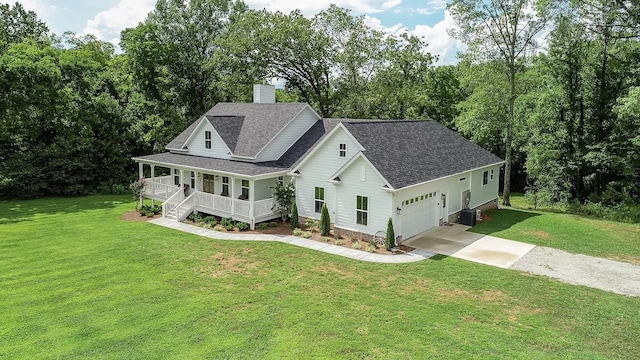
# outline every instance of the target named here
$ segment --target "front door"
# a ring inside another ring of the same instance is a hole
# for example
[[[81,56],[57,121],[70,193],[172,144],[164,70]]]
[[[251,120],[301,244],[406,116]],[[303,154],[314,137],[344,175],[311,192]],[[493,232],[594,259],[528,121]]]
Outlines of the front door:
[[[440,218],[444,221],[442,222],[448,222],[448,216],[447,199],[447,195],[444,193],[442,193],[441,196],[441,205],[440,210],[441,208],[441,214]]]

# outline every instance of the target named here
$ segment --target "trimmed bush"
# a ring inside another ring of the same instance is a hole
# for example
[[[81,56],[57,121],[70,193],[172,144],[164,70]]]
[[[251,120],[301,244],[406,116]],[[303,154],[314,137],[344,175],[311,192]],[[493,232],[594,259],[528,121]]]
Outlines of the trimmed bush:
[[[217,224],[217,220],[212,216],[208,216],[201,220],[206,224],[210,224],[209,225],[213,226]]]
[[[385,242],[385,249],[389,251],[396,246],[395,241],[395,236],[392,218],[389,218],[387,228]]]
[[[321,212],[321,215],[319,227],[320,235],[323,236],[328,236],[330,233],[330,217],[326,204],[323,204]]]
[[[292,235],[296,236],[300,236],[304,233],[303,232],[300,228],[295,228],[292,233]]]
[[[360,242],[361,241],[355,240],[353,241],[355,242],[353,242],[351,247],[358,250],[362,248],[362,246]]]
[[[296,202],[293,202],[292,207],[292,213],[290,221],[290,225],[292,229],[300,228],[299,227],[299,218],[297,206]]]
[[[243,222],[238,222],[234,225],[239,229],[237,230],[243,231],[247,231],[250,227],[251,226],[247,223]]]
[[[275,221],[272,221],[268,223],[268,227],[277,227],[278,225],[279,224]]]
[[[225,218],[220,221],[220,224],[226,228],[227,228],[229,227],[230,225],[233,230],[234,221],[230,218]]]
[[[257,225],[257,229],[260,230],[266,230],[268,228],[268,224],[266,223],[260,223]]]

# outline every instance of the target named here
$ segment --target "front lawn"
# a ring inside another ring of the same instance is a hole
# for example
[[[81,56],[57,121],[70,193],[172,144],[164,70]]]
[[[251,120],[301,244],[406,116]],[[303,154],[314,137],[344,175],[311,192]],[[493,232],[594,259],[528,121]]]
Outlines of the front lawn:
[[[121,221],[120,216],[135,207],[128,197],[98,196],[72,199],[51,199],[0,203],[0,358],[15,359],[159,359],[172,358],[285,359],[316,358],[342,359],[475,358],[497,359],[640,358],[640,298],[628,297],[451,258],[398,265],[364,263],[279,243],[216,241],[167,229],[147,223]]]
[[[543,246],[551,247],[575,253],[604,257],[614,260],[625,261],[640,265],[640,225],[616,222],[563,213],[540,210],[528,210],[521,194],[512,194],[512,201],[513,207],[502,207],[498,210],[488,212],[490,220],[473,227],[470,231]]]

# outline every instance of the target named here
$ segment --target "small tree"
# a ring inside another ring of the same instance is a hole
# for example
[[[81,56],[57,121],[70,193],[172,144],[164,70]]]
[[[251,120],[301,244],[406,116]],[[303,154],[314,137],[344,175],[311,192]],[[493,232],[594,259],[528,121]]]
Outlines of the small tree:
[[[274,205],[272,209],[277,208],[280,212],[282,221],[284,222],[292,211],[291,205],[294,204],[295,192],[295,188],[292,181],[287,184],[278,182],[276,186],[271,188],[273,189]]]
[[[321,237],[322,236],[328,236],[330,233],[330,217],[326,204],[323,204],[321,212],[320,222],[319,227]]]
[[[396,245],[395,242],[395,236],[393,223],[392,218],[389,218],[386,233],[385,243],[385,247],[389,252]]]
[[[292,210],[290,225],[292,229],[294,229],[299,228],[299,218],[298,214],[297,205],[294,201],[291,206]]]
[[[144,188],[144,178],[140,178],[139,180],[134,182],[130,183],[129,187],[133,195],[134,201],[136,201],[136,212],[138,209],[138,202],[141,201],[142,195]]]

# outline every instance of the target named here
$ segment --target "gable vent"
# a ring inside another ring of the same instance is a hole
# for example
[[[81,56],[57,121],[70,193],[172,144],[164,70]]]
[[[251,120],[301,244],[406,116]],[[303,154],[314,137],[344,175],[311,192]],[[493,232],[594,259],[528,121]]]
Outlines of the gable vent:
[[[253,103],[276,103],[275,94],[275,85],[254,84],[253,91]]]

